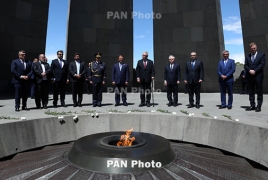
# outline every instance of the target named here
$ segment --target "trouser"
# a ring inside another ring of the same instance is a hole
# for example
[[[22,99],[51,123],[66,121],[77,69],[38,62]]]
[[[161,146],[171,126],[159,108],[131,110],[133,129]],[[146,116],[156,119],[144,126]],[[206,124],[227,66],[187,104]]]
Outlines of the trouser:
[[[189,103],[192,104],[194,103],[194,94],[195,92],[196,100],[196,104],[200,105],[200,93],[201,83],[196,83],[198,84],[192,83],[188,85],[189,95]]]
[[[173,92],[173,97],[174,103],[177,103],[178,101],[178,85],[176,84],[168,84],[167,87],[167,98],[169,102],[172,102],[172,94]]]
[[[92,92],[93,104],[93,105],[96,104],[101,104],[102,100],[102,82],[93,82]]]
[[[116,84],[115,87],[115,101],[116,103],[120,103],[120,93],[122,93],[122,101],[125,102],[126,102],[127,98],[126,96],[127,90],[126,85],[124,84]]]
[[[151,82],[141,82],[140,85],[140,98],[142,103],[145,103],[145,92],[146,94],[146,102],[149,103],[150,103],[151,97]]]

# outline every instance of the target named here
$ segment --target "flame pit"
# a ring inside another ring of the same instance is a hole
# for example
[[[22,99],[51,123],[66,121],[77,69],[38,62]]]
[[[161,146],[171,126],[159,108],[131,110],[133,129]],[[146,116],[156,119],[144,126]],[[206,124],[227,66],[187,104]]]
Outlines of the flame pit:
[[[100,133],[86,136],[81,138],[76,141],[68,154],[68,160],[73,164],[83,169],[89,170],[97,172],[110,173],[127,173],[147,171],[152,170],[159,167],[160,163],[162,167],[172,162],[175,158],[175,154],[168,140],[160,136],[147,133],[137,132],[132,132],[132,136],[136,137],[133,142],[132,146],[117,146],[117,143],[123,133],[122,131],[118,132],[112,132]],[[153,165],[158,164],[158,167]]]

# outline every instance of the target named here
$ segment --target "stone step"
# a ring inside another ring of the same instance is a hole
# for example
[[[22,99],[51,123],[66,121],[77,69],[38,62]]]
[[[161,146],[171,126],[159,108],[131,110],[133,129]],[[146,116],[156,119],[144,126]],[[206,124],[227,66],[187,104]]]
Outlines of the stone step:
[[[197,147],[193,144],[181,143],[175,143],[171,142],[171,146],[176,147]]]
[[[266,180],[268,176],[268,172],[252,168],[246,168],[243,166],[233,165],[235,164],[222,163],[222,162],[199,156],[190,154],[183,151],[179,151],[177,154],[177,158],[188,162],[197,166],[213,173],[224,178],[229,179],[255,179],[259,179]]]
[[[197,177],[201,177],[199,176],[204,177],[199,179],[205,179],[209,178],[210,179],[225,180],[225,179],[221,177],[216,175],[216,174],[210,172],[195,165],[183,160],[176,158],[175,159],[172,163],[179,167],[192,174],[196,176]]]
[[[198,152],[184,150],[180,150],[180,151],[184,151],[190,154],[195,155],[196,155],[219,161],[228,163],[233,164],[234,164],[246,167],[247,168],[252,168],[252,167],[246,159],[238,157],[223,155],[219,155],[209,154]]]
[[[220,150],[216,149],[209,148],[199,147],[189,147],[177,146],[175,147],[174,148],[174,149],[178,149],[190,151],[199,152],[211,154],[214,154],[223,155],[223,154]]]

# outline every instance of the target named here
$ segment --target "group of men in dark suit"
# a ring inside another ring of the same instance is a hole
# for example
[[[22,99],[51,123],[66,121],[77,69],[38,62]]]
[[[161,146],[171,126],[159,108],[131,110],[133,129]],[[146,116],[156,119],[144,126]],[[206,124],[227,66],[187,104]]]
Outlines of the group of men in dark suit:
[[[100,60],[102,55],[100,52],[95,54],[95,61],[89,63],[89,67],[86,69],[84,62],[81,61],[79,52],[74,54],[74,60],[69,64],[67,60],[63,60],[63,51],[57,51],[58,59],[52,60],[51,67],[45,60],[45,54],[40,54],[37,62],[33,63],[25,59],[26,52],[22,50],[18,53],[19,59],[13,60],[11,66],[11,70],[13,74],[12,82],[15,88],[15,111],[19,111],[20,105],[20,98],[22,98],[22,110],[28,110],[27,105],[27,100],[29,89],[28,79],[34,74],[36,82],[36,93],[35,97],[36,107],[40,110],[42,101],[43,108],[47,109],[48,99],[48,83],[50,79],[54,85],[53,100],[53,105],[56,109],[58,101],[58,97],[59,93],[61,106],[66,107],[65,102],[65,91],[67,82],[71,81],[73,102],[73,107],[82,106],[83,92],[83,87],[85,80],[92,85],[92,99],[93,107],[102,107],[102,87],[106,82],[106,64]],[[263,100],[262,84],[263,80],[263,69],[266,61],[264,53],[257,52],[257,46],[254,42],[250,44],[251,54],[246,56],[245,65],[245,73],[248,84],[249,98],[251,107],[246,110],[254,110],[260,113]],[[191,52],[190,56],[190,60],[186,62],[184,77],[184,83],[188,85],[189,103],[188,109],[194,107],[194,93],[196,97],[195,107],[200,109],[200,92],[201,84],[204,80],[204,70],[202,61],[198,59],[196,52]],[[219,61],[217,71],[219,78],[221,97],[221,105],[219,109],[227,108],[232,110],[233,96],[233,86],[234,78],[233,74],[236,68],[234,59],[229,59],[229,50],[222,51],[223,59]],[[150,107],[151,95],[152,88],[151,86],[155,76],[154,62],[148,59],[148,52],[143,52],[141,61],[139,60],[136,67],[137,81],[140,85],[140,102],[139,107],[145,106]],[[130,75],[128,66],[124,61],[123,55],[119,55],[118,62],[114,64],[112,71],[112,83],[115,87],[115,106],[120,105],[120,94],[122,94],[122,101],[124,106],[128,106],[126,93]],[[181,81],[181,72],[180,65],[175,62],[175,56],[169,55],[169,64],[165,67],[164,76],[164,85],[167,86],[167,92],[168,106],[178,106],[178,86]],[[255,86],[257,90],[257,107],[255,103]],[[228,103],[226,103],[226,89],[228,93]]]
[[[202,61],[197,59],[197,57],[196,52],[191,52],[190,58],[192,58],[190,60],[186,62],[184,76],[184,83],[188,85],[189,101],[188,109],[194,107],[194,93],[196,97],[196,99],[195,107],[200,109],[200,90],[201,84],[204,79],[204,72],[203,65]],[[172,54],[169,57],[169,64],[165,67],[164,76],[164,85],[167,86],[167,96],[168,102],[169,100],[168,106],[177,106],[178,104],[178,85],[180,84],[181,80],[181,74],[180,65],[177,63],[175,63],[175,58]],[[172,93],[173,95],[173,101],[172,98]]]

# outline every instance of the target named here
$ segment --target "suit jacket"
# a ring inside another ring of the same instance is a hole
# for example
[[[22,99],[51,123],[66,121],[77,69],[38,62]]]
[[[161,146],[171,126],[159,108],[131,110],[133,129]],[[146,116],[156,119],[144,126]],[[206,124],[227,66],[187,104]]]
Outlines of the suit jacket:
[[[173,64],[173,69],[171,70],[170,66],[171,64],[166,65],[164,73],[164,80],[167,81],[167,84],[177,84],[177,81],[181,81],[181,78],[180,65],[176,63]]]
[[[43,73],[43,70],[40,62],[35,62],[33,65],[33,71],[35,75],[35,78],[37,83],[41,83],[43,80],[43,76],[40,74]],[[47,76],[47,80],[50,80],[51,69],[49,64],[48,63],[44,63],[45,71],[45,72]]]
[[[70,82],[75,82],[78,80],[75,76],[74,78],[74,75],[77,74],[77,68],[75,60],[73,61],[69,64],[69,78]],[[85,66],[84,62],[80,61],[80,68],[79,72],[81,77],[82,78],[78,79],[83,81],[85,80]]]
[[[29,80],[32,74],[32,65],[31,61],[25,60],[26,65],[26,69],[24,69],[24,65],[21,61],[20,59],[16,59],[12,61],[11,66],[11,71],[13,74],[12,82],[13,84],[16,83],[20,83],[27,82],[29,81],[19,78],[22,76],[28,76]]]
[[[64,60],[63,61],[64,64],[62,68],[61,67],[58,59],[54,59],[53,61],[52,59],[51,65],[52,77],[55,78],[55,81],[59,81],[61,80],[66,81],[68,77],[68,65],[69,65],[68,61]]]
[[[236,69],[235,61],[231,59],[228,59],[228,60],[225,67],[224,66],[224,60],[220,60],[218,63],[218,67],[217,72],[219,76],[219,80],[220,84],[222,82],[234,82],[233,72],[234,73]],[[220,77],[223,75],[227,76],[226,77],[226,79],[224,80]]]
[[[143,59],[142,59],[138,61],[136,69],[136,74],[137,78],[139,78],[141,82],[143,81],[147,82],[151,82],[151,77],[155,77],[155,71],[153,61],[148,59],[146,60],[147,62],[146,68],[144,68]]]
[[[241,81],[243,82],[247,82],[247,79],[242,77],[243,76],[247,77],[246,76],[246,71],[244,70],[242,70],[240,74]]]
[[[194,69],[192,69],[192,65],[191,64],[192,60],[187,61],[185,69],[184,80],[188,81],[189,84],[193,83],[197,84],[201,78],[202,81],[204,81],[204,73],[203,64],[201,60],[197,60],[196,58],[195,62]]]
[[[117,64],[114,64],[112,71],[112,82],[115,82],[117,84],[124,84],[125,82],[129,82],[129,78],[130,74],[128,65],[124,63],[122,65],[121,72],[120,70],[119,63],[115,63]]]
[[[263,80],[264,75],[263,73],[263,69],[265,65],[266,61],[265,53],[257,52],[254,62],[252,64],[251,58],[251,54],[248,54],[245,58],[245,62],[244,66],[246,73],[246,77],[247,79],[252,78],[258,79],[259,80]],[[253,70],[255,71],[255,75],[251,75],[249,72],[249,70]]]
[[[88,72],[87,76],[90,82],[91,81],[97,83],[106,82],[106,65],[105,63],[101,61],[98,64],[96,61],[92,61],[94,62],[91,62],[90,69]]]

